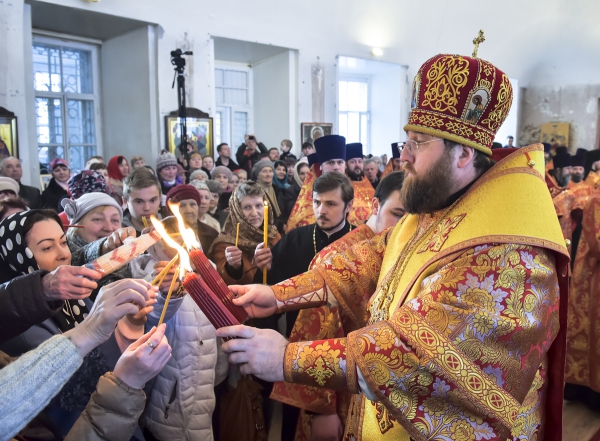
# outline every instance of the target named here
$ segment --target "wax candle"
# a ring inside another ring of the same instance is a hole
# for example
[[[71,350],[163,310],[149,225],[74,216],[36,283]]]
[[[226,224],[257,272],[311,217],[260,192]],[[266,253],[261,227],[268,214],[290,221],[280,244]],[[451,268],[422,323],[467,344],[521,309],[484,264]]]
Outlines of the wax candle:
[[[202,276],[203,280],[216,297],[221,300],[225,306],[239,322],[244,322],[248,317],[248,316],[244,308],[236,305],[232,301],[235,297],[208,259],[201,250],[196,249],[191,251],[189,255],[191,260],[199,274]]]
[[[184,277],[183,285],[187,292],[206,316],[214,327],[217,328],[241,324],[209,288],[199,276],[195,272],[190,272]]]
[[[163,309],[161,313],[161,314],[158,325],[159,326],[163,323],[170,299],[179,275],[179,268],[176,268],[175,271],[173,278],[170,285]]]
[[[268,230],[269,220],[268,222],[269,209],[268,202],[264,200],[264,217],[263,236],[264,248],[268,248]],[[263,284],[267,284],[267,268],[266,265],[263,269]]]
[[[235,246],[238,247],[239,239],[240,223],[237,223],[236,232],[236,237]]]

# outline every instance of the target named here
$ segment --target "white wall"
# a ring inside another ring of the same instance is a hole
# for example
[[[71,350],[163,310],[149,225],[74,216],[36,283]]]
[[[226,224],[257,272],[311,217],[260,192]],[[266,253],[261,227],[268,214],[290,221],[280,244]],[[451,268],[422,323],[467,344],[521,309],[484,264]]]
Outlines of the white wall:
[[[405,139],[403,128],[407,120],[407,115],[402,114],[402,102],[406,101],[407,92],[406,73],[406,68],[399,65],[372,76],[371,81],[371,149],[368,153],[379,156],[386,154],[391,158],[390,143],[400,141]]]
[[[281,140],[290,138],[294,141],[297,122],[296,109],[297,105],[296,82],[296,55],[294,51],[289,51],[262,61],[253,66],[254,108],[254,131],[262,142],[269,148],[274,147],[279,147]],[[294,145],[298,143],[293,141]]]
[[[159,148],[165,141],[159,142],[159,124],[157,112],[155,75],[151,75],[156,71],[155,56],[155,32],[153,26],[147,26],[103,42],[101,49],[101,64],[103,124],[103,155],[106,161],[112,156],[123,155],[128,159],[137,154],[144,155],[148,164],[152,165],[159,152]]]

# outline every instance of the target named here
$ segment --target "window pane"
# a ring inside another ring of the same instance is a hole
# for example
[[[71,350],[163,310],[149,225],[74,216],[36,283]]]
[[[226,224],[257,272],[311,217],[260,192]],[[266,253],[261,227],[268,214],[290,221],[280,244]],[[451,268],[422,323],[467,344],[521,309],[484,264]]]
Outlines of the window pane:
[[[368,115],[364,113],[360,115],[360,141],[363,145],[366,153],[368,146],[367,138],[368,140]]]
[[[216,146],[218,146],[222,141],[221,142],[222,136],[222,116],[223,112],[221,111],[217,111],[214,118],[214,125],[215,147],[215,154],[216,152]]]
[[[243,112],[235,111],[234,114],[234,128],[233,132],[234,140],[234,145],[237,146],[244,143],[244,136],[248,131],[248,112]]]
[[[85,100],[67,100],[67,113],[68,123],[69,143],[72,144],[77,144],[81,143],[88,144],[95,144],[94,121],[94,106],[93,101]]]
[[[34,82],[34,88],[36,91],[55,92],[61,92],[60,69],[60,51],[58,47],[40,44],[33,44],[33,60]]]
[[[96,146],[69,146],[69,163],[71,168],[71,172],[75,173],[83,169],[88,158],[96,155]]]
[[[74,49],[70,48],[62,48],[62,69],[63,91],[69,93],[93,93],[91,65],[91,51],[87,50]]]
[[[62,108],[62,103],[60,99],[42,98],[37,97],[36,100],[36,117],[37,135],[38,143],[43,144],[63,144]]]
[[[340,81],[339,84],[339,110],[341,111],[345,111],[349,110],[348,107],[348,83],[345,81]]]
[[[40,174],[50,174],[49,165],[50,161],[58,157],[65,158],[65,154],[63,146],[45,146],[38,148],[38,157],[40,164]]]
[[[360,132],[359,134],[360,129],[359,124],[360,124],[359,119],[359,113],[355,112],[348,112],[348,124],[347,135],[346,139],[348,143],[360,142]]]
[[[344,137],[348,138],[348,117],[346,113],[340,113],[339,118],[339,134]]]

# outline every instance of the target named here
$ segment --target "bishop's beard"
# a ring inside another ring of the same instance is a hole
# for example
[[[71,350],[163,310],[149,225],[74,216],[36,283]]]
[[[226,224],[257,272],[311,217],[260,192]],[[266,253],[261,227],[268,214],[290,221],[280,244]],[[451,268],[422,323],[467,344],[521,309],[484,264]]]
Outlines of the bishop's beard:
[[[408,213],[417,214],[432,213],[446,207],[448,201],[453,192],[454,184],[454,179],[452,169],[452,149],[445,149],[443,154],[423,175],[416,175],[412,164],[405,162],[402,169],[409,172],[405,176],[400,195],[403,206]]]

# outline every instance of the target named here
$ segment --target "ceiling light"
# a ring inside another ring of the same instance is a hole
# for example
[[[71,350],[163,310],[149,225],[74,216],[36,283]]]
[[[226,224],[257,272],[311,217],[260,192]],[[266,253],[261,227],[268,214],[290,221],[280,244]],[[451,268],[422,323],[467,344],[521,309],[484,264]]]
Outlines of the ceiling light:
[[[382,56],[383,54],[383,50],[380,48],[372,48],[371,53],[375,56]]]

